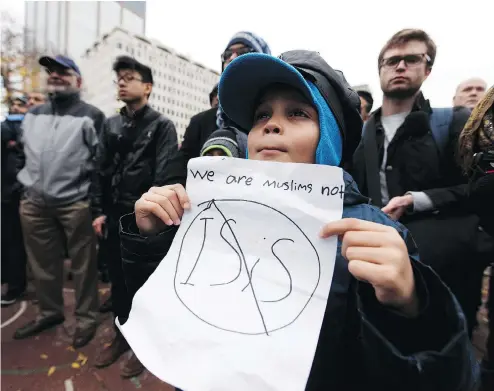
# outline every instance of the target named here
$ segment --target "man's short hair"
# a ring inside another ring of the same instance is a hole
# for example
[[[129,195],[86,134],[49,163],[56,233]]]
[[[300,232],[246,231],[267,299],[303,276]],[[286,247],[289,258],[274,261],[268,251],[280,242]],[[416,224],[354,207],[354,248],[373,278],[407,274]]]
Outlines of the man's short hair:
[[[436,44],[425,31],[418,29],[403,29],[392,36],[387,42],[381,50],[378,59],[378,67],[380,70],[381,65],[385,52],[394,47],[403,45],[411,41],[419,41],[425,43],[427,50],[427,55],[431,58],[427,65],[431,68],[434,64],[437,50]]]
[[[359,96],[363,98],[367,103],[365,107],[366,107],[366,112],[369,113],[371,112],[373,105],[373,98],[370,92],[362,90],[358,90],[357,92]]]
[[[217,97],[218,93],[218,84],[216,84],[213,88],[209,95],[209,100],[211,105],[212,103],[214,98]]]
[[[153,79],[152,72],[151,68],[139,62],[133,58],[128,56],[118,56],[113,66],[113,71],[117,73],[121,70],[127,69],[135,71],[141,75],[143,83],[149,83],[153,84]]]

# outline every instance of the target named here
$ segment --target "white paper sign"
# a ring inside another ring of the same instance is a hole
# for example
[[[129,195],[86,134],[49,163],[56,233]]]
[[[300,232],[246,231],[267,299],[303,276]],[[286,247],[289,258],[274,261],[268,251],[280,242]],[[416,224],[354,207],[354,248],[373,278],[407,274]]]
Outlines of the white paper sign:
[[[315,352],[332,280],[336,253],[337,238],[319,239],[319,231],[327,223],[342,217],[344,184],[342,169],[327,166],[254,161],[240,159],[207,157],[190,160],[188,167],[187,192],[193,206],[184,215],[170,251],[146,283],[135,295],[128,321],[120,328],[132,348],[145,367],[163,381],[187,391],[300,391],[305,389]]]

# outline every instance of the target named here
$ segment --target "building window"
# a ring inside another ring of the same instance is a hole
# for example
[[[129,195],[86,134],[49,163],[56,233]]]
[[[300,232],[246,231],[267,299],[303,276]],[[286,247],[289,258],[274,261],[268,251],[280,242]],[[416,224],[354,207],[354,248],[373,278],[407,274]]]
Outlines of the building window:
[[[117,48],[120,49],[122,48],[122,45],[119,41],[116,45]]]

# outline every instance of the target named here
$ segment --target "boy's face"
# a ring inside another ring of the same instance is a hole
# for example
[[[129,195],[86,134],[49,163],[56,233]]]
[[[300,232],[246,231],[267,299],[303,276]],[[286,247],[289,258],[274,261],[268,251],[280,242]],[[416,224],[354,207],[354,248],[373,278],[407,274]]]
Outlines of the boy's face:
[[[249,159],[301,163],[314,163],[316,150],[319,140],[319,122],[317,109],[297,90],[289,86],[277,84],[268,88],[261,98],[254,114],[253,127],[249,133],[248,142]]]
[[[216,148],[211,150],[210,150],[203,155],[206,156],[216,156],[214,157],[223,156],[227,156],[227,154],[222,150],[218,148]]]

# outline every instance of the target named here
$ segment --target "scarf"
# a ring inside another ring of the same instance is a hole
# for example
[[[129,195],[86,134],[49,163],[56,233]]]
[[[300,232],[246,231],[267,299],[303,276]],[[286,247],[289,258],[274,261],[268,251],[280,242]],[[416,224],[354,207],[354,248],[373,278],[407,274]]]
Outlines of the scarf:
[[[482,152],[494,148],[494,85],[487,92],[483,99],[479,102],[473,110],[459,138],[459,157],[465,172],[470,172],[473,156],[477,152]]]

